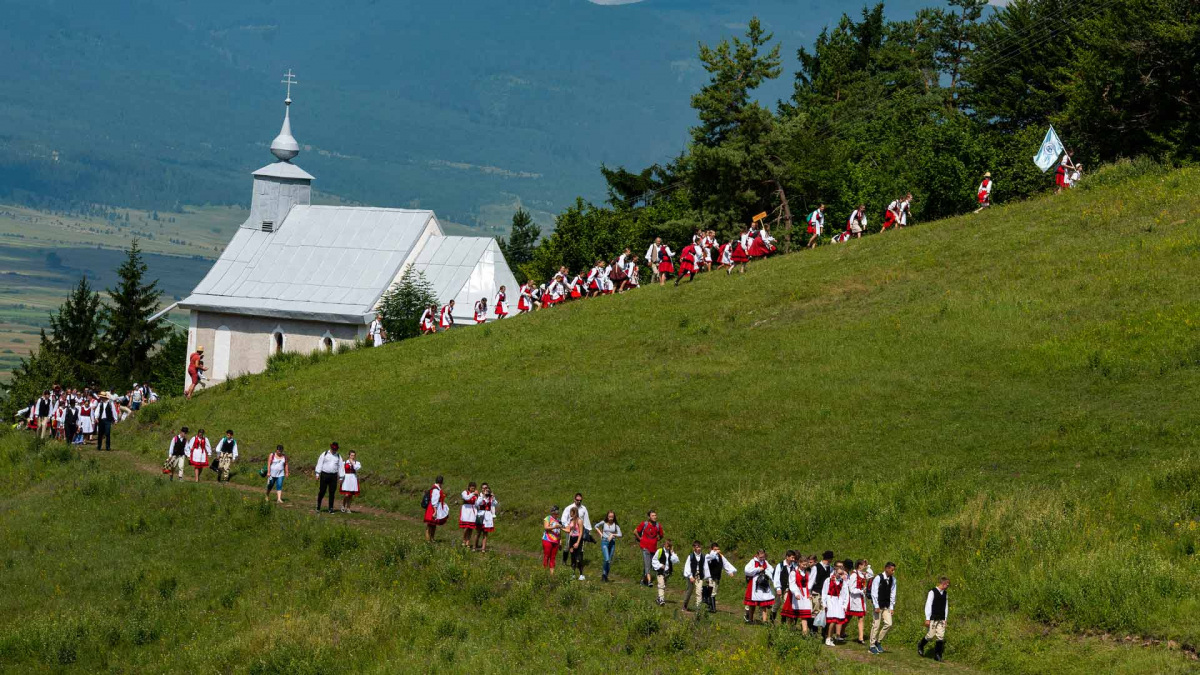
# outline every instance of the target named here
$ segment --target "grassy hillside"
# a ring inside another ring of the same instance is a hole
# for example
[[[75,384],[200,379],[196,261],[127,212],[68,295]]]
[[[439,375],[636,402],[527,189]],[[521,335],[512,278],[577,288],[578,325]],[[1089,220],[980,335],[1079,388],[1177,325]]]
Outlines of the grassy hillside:
[[[2,509],[11,578],[31,581],[3,600],[0,649],[31,663],[47,663],[46,638],[13,619],[60,584],[66,599],[39,607],[33,623],[50,636],[68,630],[61,607],[119,622],[106,608],[122,591],[111,566],[76,561],[71,549],[135,556],[146,575],[126,601],[130,612],[174,602],[153,589],[173,569],[187,620],[186,664],[248,667],[251,638],[275,631],[298,651],[336,649],[343,624],[380,648],[353,657],[384,670],[387,659],[456,642],[436,607],[474,607],[495,620],[503,646],[485,646],[488,629],[471,627],[451,663],[503,663],[550,654],[546,668],[567,662],[565,643],[590,637],[587,671],[642,668],[720,670],[745,657],[749,668],[859,669],[840,647],[836,661],[788,661],[828,657],[761,631],[743,631],[729,614],[699,628],[676,618],[678,605],[650,614],[650,596],[627,584],[542,586],[533,559],[542,511],[582,490],[594,515],[612,507],[630,530],[648,507],[658,509],[669,537],[718,539],[740,564],[759,547],[821,551],[899,563],[900,610],[891,653],[870,662],[889,671],[925,668],[907,652],[918,636],[923,593],[942,572],[954,579],[948,658],[956,665],[1005,672],[1184,672],[1195,667],[1200,589],[1200,467],[1195,446],[1200,337],[1196,325],[1200,203],[1191,188],[1200,170],[1122,178],[1120,168],[1095,175],[1088,189],[752,265],[745,277],[704,276],[684,289],[654,288],[407,343],[287,364],[182,402],[155,405],[117,432],[118,446],[144,465],[157,462],[172,427],[235,428],[247,456],[235,483],[257,487],[256,463],[279,441],[308,468],[329,439],[360,453],[367,515],[315,519],[242,505],[235,486],[167,486],[115,459],[52,466],[19,448],[7,451],[7,481],[28,489]],[[489,480],[502,502],[496,542],[514,556],[462,561],[445,545],[434,553],[470,582],[437,583],[416,563],[417,578],[379,568],[392,539],[414,533],[418,495],[436,472],[455,490],[468,480]],[[224,550],[234,559],[231,583],[247,595],[220,611],[222,587],[181,570],[211,570]],[[131,644],[123,627],[115,656],[148,668],[179,646]],[[558,621],[562,594],[577,594],[585,608],[576,633]],[[326,565],[321,537],[356,537],[359,546]],[[536,615],[509,616],[512,589],[528,583]],[[626,540],[614,575],[630,580],[641,564]],[[349,602],[329,610],[337,594],[311,586],[334,572]],[[288,490],[302,505],[316,492],[312,482],[296,475]],[[658,648],[677,642],[675,630],[688,634],[687,657],[667,657]],[[239,628],[233,636],[212,635],[214,618],[229,615]],[[637,643],[629,635],[657,615],[656,637]],[[32,562],[44,545],[64,566],[39,569]],[[262,588],[269,570],[290,590],[273,594]],[[721,594],[726,608],[740,595],[729,583]]]

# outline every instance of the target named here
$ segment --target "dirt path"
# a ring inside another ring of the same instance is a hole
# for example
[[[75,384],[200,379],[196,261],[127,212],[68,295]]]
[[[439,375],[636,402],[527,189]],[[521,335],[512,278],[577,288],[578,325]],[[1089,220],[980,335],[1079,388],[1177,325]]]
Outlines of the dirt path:
[[[945,662],[940,664],[918,657],[912,645],[891,644],[888,656],[872,656],[864,648],[850,641],[831,651],[834,657],[871,665],[891,672],[916,673],[930,671],[967,674],[980,672],[955,663]],[[414,516],[372,507],[355,505],[351,514],[323,514],[318,517],[330,517],[348,525],[376,530],[387,530],[399,523],[419,529],[424,527],[423,520]],[[124,451],[87,453],[103,461],[121,462],[137,470],[166,479],[162,472],[162,464],[148,457]],[[726,628],[741,631],[747,640],[755,640],[762,626],[749,626],[744,623],[738,605],[731,605],[735,611],[720,610],[714,618]],[[507,545],[489,542],[489,551],[512,557],[540,561],[540,553]],[[201,483],[219,489],[230,489],[259,498],[266,496],[263,488],[232,482],[217,484],[213,479],[202,479]],[[316,515],[311,501],[307,498],[285,499],[284,504],[276,504],[272,496],[271,502],[282,508]],[[452,529],[449,537],[444,536],[436,545],[453,547],[457,542],[458,529]],[[668,596],[667,607],[673,611],[679,608],[678,589],[674,589]],[[612,584],[617,588],[633,589],[637,583],[633,580],[613,579]],[[298,472],[293,478],[302,478]],[[183,482],[192,483],[190,478]]]

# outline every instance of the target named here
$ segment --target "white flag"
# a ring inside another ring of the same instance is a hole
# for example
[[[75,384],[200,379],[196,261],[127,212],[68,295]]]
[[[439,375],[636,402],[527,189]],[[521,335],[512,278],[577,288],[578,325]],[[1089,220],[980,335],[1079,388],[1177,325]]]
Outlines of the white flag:
[[[1064,151],[1064,147],[1052,125],[1046,134],[1038,153],[1034,158],[1034,162],[1041,170],[1043,174],[1055,166]]]

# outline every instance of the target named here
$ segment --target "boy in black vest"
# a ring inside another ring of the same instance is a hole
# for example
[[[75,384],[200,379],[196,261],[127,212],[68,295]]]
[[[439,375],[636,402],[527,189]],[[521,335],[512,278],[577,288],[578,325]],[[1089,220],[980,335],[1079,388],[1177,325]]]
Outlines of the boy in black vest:
[[[183,473],[186,462],[185,456],[187,451],[188,433],[188,427],[184,426],[177,435],[173,437],[168,447],[168,451],[167,460],[164,465],[164,472],[170,475],[170,480],[174,481],[176,471],[180,480],[183,480]]]
[[[942,576],[939,580],[938,585],[929,591],[925,606],[925,611],[927,632],[918,645],[918,652],[920,656],[925,656],[925,647],[930,639],[936,639],[933,656],[935,661],[942,661],[945,643],[945,635],[946,621],[948,614],[948,595],[947,591],[950,584],[948,577]]]
[[[663,547],[658,549],[652,557],[652,566],[657,578],[657,604],[661,606],[665,605],[666,584],[673,572],[674,565],[679,564],[679,559],[673,548],[672,541],[668,539],[664,541]]]
[[[683,599],[683,609],[691,612],[690,604],[694,598],[697,611],[703,603],[702,590],[704,575],[705,556],[700,540],[694,540],[692,547],[692,553],[685,559],[684,568],[684,575],[687,579],[688,583]]]

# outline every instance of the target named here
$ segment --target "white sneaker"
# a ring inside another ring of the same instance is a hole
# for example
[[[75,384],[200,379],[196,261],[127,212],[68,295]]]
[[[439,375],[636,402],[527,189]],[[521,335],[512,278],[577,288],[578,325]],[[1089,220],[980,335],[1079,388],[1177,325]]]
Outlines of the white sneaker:
[[[585,576],[581,574],[578,578],[579,581],[583,581],[585,580]]]
[[[831,647],[835,646],[835,645],[832,639],[827,638],[825,641],[825,645]]]

